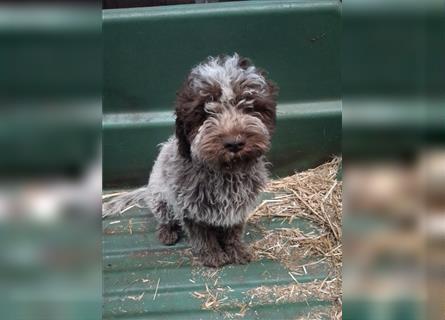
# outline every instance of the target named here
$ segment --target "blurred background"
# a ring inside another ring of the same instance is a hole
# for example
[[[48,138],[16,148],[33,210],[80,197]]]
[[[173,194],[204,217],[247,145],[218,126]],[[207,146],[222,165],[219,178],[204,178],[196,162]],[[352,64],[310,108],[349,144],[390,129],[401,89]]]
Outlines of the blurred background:
[[[343,319],[444,319],[445,315],[445,213],[445,73],[444,2],[433,0],[418,1],[404,0],[354,0],[343,2],[342,82],[343,88],[343,120],[344,238],[344,296]]]
[[[101,95],[101,11],[98,3],[92,5],[87,2],[62,2],[12,1],[0,3],[0,250],[0,307],[2,319],[98,319],[101,315],[100,221],[101,167],[100,163]]]

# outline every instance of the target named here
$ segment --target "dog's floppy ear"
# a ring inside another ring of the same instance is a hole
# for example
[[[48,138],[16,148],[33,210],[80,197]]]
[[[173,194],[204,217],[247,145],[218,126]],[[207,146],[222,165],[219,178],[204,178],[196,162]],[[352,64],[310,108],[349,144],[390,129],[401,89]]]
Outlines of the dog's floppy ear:
[[[188,79],[177,93],[176,102],[176,108],[175,112],[176,116],[176,135],[178,143],[178,152],[184,157],[189,159],[191,157],[190,152],[190,144],[193,136],[197,131],[197,130],[202,123],[205,116],[203,108],[197,108],[202,102],[202,97],[197,96],[192,90],[189,84],[189,80]]]
[[[181,113],[177,111],[176,112],[176,133],[178,148],[179,154],[186,158],[190,158],[190,144],[185,133],[185,126],[184,122],[181,118]]]
[[[270,134],[272,134],[275,128],[276,118],[276,104],[277,106],[276,100],[278,92],[278,88],[274,82],[267,80],[267,93],[264,95],[258,95],[254,96],[254,105],[255,111],[259,112],[262,116],[262,120],[268,129]]]
[[[178,148],[179,154],[186,158],[190,158],[190,142],[188,141],[186,125],[186,120],[190,102],[191,95],[189,86],[187,80],[183,85],[181,89],[177,92],[176,99],[175,111],[176,119],[175,124],[176,136],[178,143]]]

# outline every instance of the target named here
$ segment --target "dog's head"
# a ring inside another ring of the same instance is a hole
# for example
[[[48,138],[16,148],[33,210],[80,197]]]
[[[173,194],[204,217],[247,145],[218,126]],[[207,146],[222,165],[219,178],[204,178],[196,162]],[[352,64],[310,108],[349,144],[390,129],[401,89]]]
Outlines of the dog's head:
[[[176,109],[176,133],[179,151],[182,156],[213,165],[229,165],[253,160],[267,152],[270,146],[270,139],[275,126],[277,88],[273,83],[266,79],[264,72],[251,64],[249,60],[234,54],[233,56],[211,57],[204,62],[192,69],[182,88],[177,94]]]

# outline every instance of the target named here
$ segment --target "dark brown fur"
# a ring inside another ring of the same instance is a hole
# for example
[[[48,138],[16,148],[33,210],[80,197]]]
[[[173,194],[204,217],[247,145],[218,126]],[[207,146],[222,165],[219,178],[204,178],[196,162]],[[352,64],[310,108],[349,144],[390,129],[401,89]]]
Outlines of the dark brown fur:
[[[179,224],[177,223],[169,223],[167,224],[162,224],[158,225],[157,230],[158,238],[160,242],[166,245],[172,245],[179,241],[180,236],[181,228]]]
[[[196,96],[187,82],[186,82],[181,90],[177,93],[176,106],[176,136],[178,140],[178,145],[179,153],[185,158],[190,158],[190,144],[197,132],[197,130],[206,119],[206,115],[204,108],[205,98],[201,96]]]
[[[185,219],[185,229],[191,241],[191,246],[194,253],[202,264],[209,267],[219,267],[229,263],[242,264],[246,264],[252,260],[252,255],[242,241],[244,226],[242,225],[237,225],[229,228],[211,226],[203,223],[198,223],[188,219]]]
[[[239,224],[229,228],[224,228],[223,232],[219,234],[219,241],[225,253],[229,256],[232,263],[239,264],[245,264],[251,261],[253,257],[248,248],[243,242],[244,225]]]

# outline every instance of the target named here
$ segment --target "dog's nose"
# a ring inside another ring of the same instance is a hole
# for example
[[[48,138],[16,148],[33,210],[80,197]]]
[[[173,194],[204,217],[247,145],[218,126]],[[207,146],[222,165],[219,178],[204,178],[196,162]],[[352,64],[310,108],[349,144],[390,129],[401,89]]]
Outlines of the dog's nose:
[[[224,143],[224,147],[228,150],[235,153],[239,151],[244,147],[245,143],[245,141],[241,140],[225,140]]]

